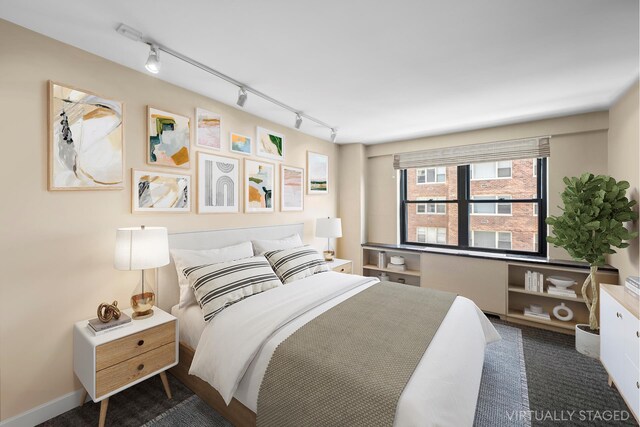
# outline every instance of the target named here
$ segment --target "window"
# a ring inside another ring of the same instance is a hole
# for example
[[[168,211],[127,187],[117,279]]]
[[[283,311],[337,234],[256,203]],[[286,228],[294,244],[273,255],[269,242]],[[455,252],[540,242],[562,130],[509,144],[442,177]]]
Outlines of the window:
[[[416,174],[417,184],[438,184],[446,182],[446,167],[436,167],[432,168],[425,168],[417,169]]]
[[[401,242],[429,246],[436,245],[480,251],[546,256],[546,245],[538,244],[546,239],[546,159],[536,159],[536,177],[532,179],[531,173],[519,173],[512,177],[512,170],[531,171],[531,159],[524,159],[460,166],[435,167],[403,170],[401,176]],[[442,175],[443,182],[435,186],[425,185],[431,180],[436,180]]]
[[[503,203],[500,202],[496,203],[485,203],[487,204],[479,203],[472,203],[472,213],[476,215],[512,215],[512,210],[511,203]],[[475,196],[473,200],[506,200],[511,199],[511,195],[491,196]]]
[[[446,244],[446,235],[447,231],[446,228],[434,227],[417,227],[417,241],[421,243]]]
[[[496,162],[478,163],[471,165],[471,180],[486,180],[495,179],[512,178],[512,161],[500,161]]]
[[[511,248],[511,232],[482,231],[472,231],[472,237],[471,246],[474,247],[510,250]]]
[[[446,203],[425,203],[423,204],[416,204],[416,214],[445,215],[446,213]],[[426,197],[417,197],[417,200],[444,200],[444,197],[432,197],[434,198]]]

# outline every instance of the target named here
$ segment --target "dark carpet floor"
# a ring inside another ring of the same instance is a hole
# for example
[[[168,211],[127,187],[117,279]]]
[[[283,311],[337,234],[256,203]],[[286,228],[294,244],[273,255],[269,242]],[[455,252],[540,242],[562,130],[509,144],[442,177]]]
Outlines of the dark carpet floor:
[[[531,426],[637,426],[617,391],[607,386],[607,373],[598,361],[575,352],[573,336],[566,335],[508,323],[492,318],[492,322],[518,327],[522,330],[530,406]],[[192,392],[172,376],[168,375],[173,395],[172,401],[167,399],[158,376],[117,394],[110,399],[106,425],[137,427],[154,418],[191,396]],[[100,405],[89,402],[40,425],[48,427],[96,426],[98,421]],[[627,420],[616,420],[616,415]]]

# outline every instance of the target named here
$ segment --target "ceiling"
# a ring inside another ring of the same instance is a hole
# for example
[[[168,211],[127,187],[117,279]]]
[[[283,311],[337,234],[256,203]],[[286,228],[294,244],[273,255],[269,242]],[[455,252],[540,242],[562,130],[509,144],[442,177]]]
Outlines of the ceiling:
[[[302,1],[298,0],[109,0],[0,0],[0,17],[144,73],[148,47],[115,33],[118,23],[126,23],[148,37],[338,128],[338,143],[378,143],[605,109],[639,76],[639,0],[397,0],[393,1],[347,0]],[[238,88],[163,54],[161,73],[156,77],[234,106]],[[244,110],[259,116],[293,128],[295,115],[250,95]],[[305,120],[300,131],[329,140],[329,131]]]

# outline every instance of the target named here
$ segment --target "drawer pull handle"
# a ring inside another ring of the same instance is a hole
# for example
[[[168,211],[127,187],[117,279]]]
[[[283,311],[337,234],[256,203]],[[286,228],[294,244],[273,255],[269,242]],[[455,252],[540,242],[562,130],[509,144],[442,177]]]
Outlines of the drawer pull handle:
[[[144,364],[139,364],[141,365],[138,365],[137,369],[140,371],[144,369]]]
[[[137,344],[138,346],[142,346],[144,344],[144,340],[139,340]]]
[[[640,382],[636,382],[636,386],[639,390],[640,388]]]
[[[621,313],[617,312],[616,315],[618,318],[622,318],[622,317]]]
[[[636,331],[636,335],[639,339],[640,337],[640,331]]]

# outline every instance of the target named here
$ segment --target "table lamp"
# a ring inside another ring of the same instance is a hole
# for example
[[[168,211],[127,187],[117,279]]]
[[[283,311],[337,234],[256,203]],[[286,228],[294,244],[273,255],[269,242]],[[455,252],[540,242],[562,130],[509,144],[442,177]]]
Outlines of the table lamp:
[[[331,250],[330,243],[330,238],[337,238],[342,237],[341,218],[318,218],[316,224],[316,237],[327,238],[328,242],[328,246],[327,251],[324,251],[323,253],[325,261],[333,261],[335,254],[335,252]]]
[[[131,298],[131,306],[133,310],[132,319],[137,320],[152,316],[156,297],[154,290],[150,284],[146,283],[144,270],[163,266],[169,264],[169,257],[167,229],[163,227],[142,227],[118,228],[116,234],[115,254],[114,267],[119,270],[141,270],[142,277],[141,282],[137,285]]]

